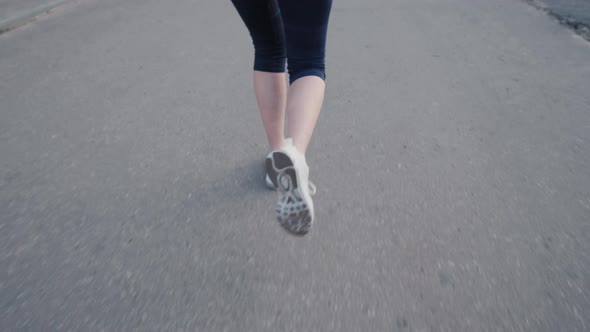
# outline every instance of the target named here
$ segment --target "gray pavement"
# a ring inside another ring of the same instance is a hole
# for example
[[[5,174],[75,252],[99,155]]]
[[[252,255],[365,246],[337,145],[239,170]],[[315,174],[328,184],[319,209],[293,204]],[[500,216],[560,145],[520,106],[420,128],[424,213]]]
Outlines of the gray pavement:
[[[264,139],[250,85],[251,45],[247,33],[228,0],[211,2],[138,0],[77,0],[36,21],[0,37],[0,331],[589,331],[590,322],[590,131],[590,44],[527,4],[511,0],[338,0],[334,4],[329,41],[327,98],[308,158],[318,193],[315,197],[317,222],[309,235],[298,239],[285,233],[273,219],[274,194],[263,187]]]

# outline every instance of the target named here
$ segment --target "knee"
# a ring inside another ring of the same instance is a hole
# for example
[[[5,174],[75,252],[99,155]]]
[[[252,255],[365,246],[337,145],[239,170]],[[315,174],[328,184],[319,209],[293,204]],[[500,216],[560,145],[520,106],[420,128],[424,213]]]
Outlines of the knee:
[[[319,77],[323,80],[327,79],[326,78],[325,60],[323,56],[317,58],[295,59],[289,58],[288,68],[289,74],[289,80],[291,84],[296,80],[303,77],[308,76],[315,76]]]

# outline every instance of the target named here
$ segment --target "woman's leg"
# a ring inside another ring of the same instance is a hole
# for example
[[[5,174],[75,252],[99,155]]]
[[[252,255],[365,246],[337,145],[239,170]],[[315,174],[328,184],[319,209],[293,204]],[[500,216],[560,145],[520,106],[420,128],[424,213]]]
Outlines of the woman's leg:
[[[233,3],[248,29],[252,38],[255,50],[254,73],[254,88],[260,114],[269,145],[270,150],[276,150],[284,145],[284,130],[286,99],[287,93],[285,67],[286,52],[282,20],[276,0],[232,0]]]
[[[323,102],[325,86],[325,54],[327,26],[332,0],[278,0],[283,20],[286,44],[290,84],[287,100],[288,134],[292,136],[294,146],[286,146],[273,153],[266,163],[267,171],[277,188],[278,194],[276,209],[277,221],[288,231],[297,235],[304,235],[308,233],[315,218],[314,204],[311,195],[309,181],[309,168],[305,159],[305,153],[313,132]]]
[[[287,105],[288,133],[293,139],[293,143],[299,152],[305,154],[310,141],[323,103],[325,87],[325,55],[327,31],[330,12],[333,0],[278,0],[284,25],[290,80],[291,84],[288,91]]]

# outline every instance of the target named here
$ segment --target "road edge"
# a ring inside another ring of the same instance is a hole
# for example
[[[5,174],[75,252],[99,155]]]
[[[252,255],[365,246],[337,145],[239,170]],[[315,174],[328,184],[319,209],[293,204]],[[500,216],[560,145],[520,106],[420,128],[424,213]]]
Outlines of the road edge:
[[[561,24],[569,28],[586,40],[590,43],[590,25],[583,22],[579,21],[572,17],[567,15],[563,15],[555,12],[549,9],[542,1],[536,0],[523,0],[528,4],[544,12],[548,15],[556,20]]]
[[[48,12],[57,7],[63,4],[69,0],[57,0],[47,4],[41,5],[37,7],[24,11],[6,19],[0,21],[0,34],[7,32],[34,20],[37,17]]]

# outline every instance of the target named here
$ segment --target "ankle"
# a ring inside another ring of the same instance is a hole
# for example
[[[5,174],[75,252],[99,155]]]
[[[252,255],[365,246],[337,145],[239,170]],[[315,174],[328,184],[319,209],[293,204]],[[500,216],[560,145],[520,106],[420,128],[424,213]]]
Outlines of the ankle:
[[[284,139],[280,139],[279,141],[275,142],[273,143],[275,144],[269,144],[270,150],[270,152],[277,150],[285,146],[286,144]]]
[[[306,153],[305,149],[302,148],[302,147],[295,145],[292,146],[295,148],[295,149],[303,159],[304,161],[306,158]]]

